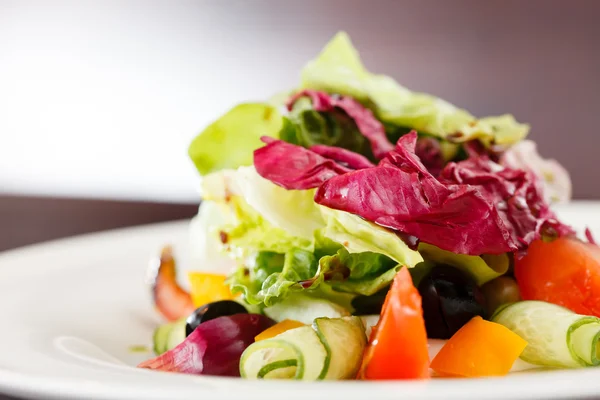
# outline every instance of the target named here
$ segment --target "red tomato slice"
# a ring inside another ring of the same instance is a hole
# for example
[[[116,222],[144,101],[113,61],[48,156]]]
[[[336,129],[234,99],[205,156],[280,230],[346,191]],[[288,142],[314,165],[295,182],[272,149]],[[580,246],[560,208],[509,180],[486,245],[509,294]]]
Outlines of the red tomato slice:
[[[379,322],[372,330],[368,346],[365,352],[359,378],[370,380],[399,379],[426,379],[430,378],[427,338],[421,305],[421,297],[414,286],[408,269],[404,267],[398,272],[386,297]]]
[[[525,257],[515,262],[515,274],[522,298],[526,300],[540,300],[560,305],[580,314],[589,315],[600,317],[600,247],[594,244],[586,243],[574,238],[563,237],[550,242],[536,241],[531,244]]]

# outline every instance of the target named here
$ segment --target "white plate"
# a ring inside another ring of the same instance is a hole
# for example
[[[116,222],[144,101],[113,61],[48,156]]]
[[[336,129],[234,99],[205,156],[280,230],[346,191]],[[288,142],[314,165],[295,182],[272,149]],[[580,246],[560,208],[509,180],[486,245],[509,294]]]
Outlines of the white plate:
[[[131,345],[150,345],[152,330],[160,322],[152,308],[145,278],[147,262],[165,243],[172,243],[185,270],[185,256],[188,250],[187,222],[175,222],[89,235],[23,248],[0,255],[0,392],[33,398],[82,399],[212,399],[270,399],[371,398],[376,399],[409,398],[480,399],[594,397],[600,393],[600,369],[518,373],[505,378],[462,380],[434,380],[426,382],[335,382],[301,383],[286,381],[248,381],[237,379],[178,375],[135,369],[134,365],[152,355],[130,352]],[[600,234],[600,203],[575,203],[560,210],[563,218],[580,229],[587,225]]]

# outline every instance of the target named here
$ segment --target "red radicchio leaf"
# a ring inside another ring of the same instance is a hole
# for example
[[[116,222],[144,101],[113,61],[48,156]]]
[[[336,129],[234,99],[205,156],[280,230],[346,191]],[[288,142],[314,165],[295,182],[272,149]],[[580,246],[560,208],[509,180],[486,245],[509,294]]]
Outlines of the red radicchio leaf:
[[[422,137],[417,140],[415,151],[415,153],[430,173],[435,176],[439,175],[443,168],[445,163],[441,150],[439,141],[433,138],[427,137]]]
[[[375,118],[371,110],[365,107],[360,103],[351,97],[345,96],[331,96],[325,92],[312,90],[304,90],[295,94],[287,103],[288,109],[292,109],[294,103],[301,97],[310,97],[315,110],[321,112],[332,112],[336,107],[344,111],[347,115],[353,119],[360,132],[369,140],[373,154],[378,159],[383,158],[389,151],[393,150],[394,146],[387,138],[384,127],[380,121]]]
[[[417,237],[422,241],[459,254],[479,255],[521,251],[533,240],[539,237],[542,228],[554,230],[557,234],[562,235],[572,232],[569,228],[559,223],[544,201],[535,177],[527,172],[505,168],[484,157],[470,159],[460,163],[450,163],[442,172],[439,180],[432,176],[414,153],[417,139],[417,132],[411,132],[400,139],[395,149],[376,168],[369,168],[334,177],[323,184],[316,193],[315,201],[325,206],[353,213],[378,224]]]
[[[330,178],[349,172],[354,168],[366,166],[374,166],[367,159],[356,153],[343,149],[321,145],[314,146],[309,149],[282,141],[270,138],[261,138],[267,145],[254,151],[254,165],[259,175],[289,190],[298,190],[309,189],[317,187]]]
[[[155,370],[193,374],[227,376],[239,376],[239,360],[244,350],[254,342],[254,337],[276,323],[270,318],[256,314],[236,314],[236,315],[220,317],[203,323],[196,328],[183,342],[173,349],[153,359],[141,363],[138,367]]]
[[[362,155],[346,149],[334,146],[320,145],[312,145],[310,150],[324,157],[335,161],[352,169],[361,169],[375,166],[370,160]]]

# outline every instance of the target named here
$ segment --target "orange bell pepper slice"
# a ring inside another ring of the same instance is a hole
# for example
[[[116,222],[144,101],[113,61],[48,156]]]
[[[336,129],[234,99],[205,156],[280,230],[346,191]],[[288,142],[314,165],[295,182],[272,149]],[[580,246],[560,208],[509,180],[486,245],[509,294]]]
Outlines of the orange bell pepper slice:
[[[515,361],[520,355],[527,345],[525,340],[504,326],[493,322],[486,321],[478,316],[472,319],[451,337],[432,361],[431,368],[437,373],[443,376],[468,377],[502,376],[507,374],[511,369]]]
[[[371,333],[369,343],[365,352],[362,365],[358,375],[359,379],[373,380],[396,379],[430,379],[427,338],[421,304],[421,297],[414,285],[408,269],[404,266],[397,274],[386,297],[379,322],[373,329]]]
[[[272,326],[259,334],[255,338],[255,342],[272,338],[286,331],[300,327],[305,326],[302,322],[286,319]]]
[[[230,300],[234,298],[230,290],[229,286],[225,283],[226,277],[225,275],[200,272],[189,272],[188,276],[191,286],[191,296],[194,306],[197,308],[208,303],[223,300]]]

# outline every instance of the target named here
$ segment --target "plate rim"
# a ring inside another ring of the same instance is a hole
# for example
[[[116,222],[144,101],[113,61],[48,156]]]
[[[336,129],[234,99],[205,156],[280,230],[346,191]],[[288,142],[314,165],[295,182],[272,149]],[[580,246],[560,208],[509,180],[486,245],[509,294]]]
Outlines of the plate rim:
[[[152,381],[172,381],[164,387],[170,387],[177,381],[191,382],[182,386],[180,395],[204,392],[218,398],[238,398],[248,394],[247,390],[263,390],[268,387],[269,398],[279,394],[288,398],[297,398],[289,392],[301,393],[300,398],[333,392],[342,393],[354,392],[367,394],[372,391],[382,392],[378,398],[394,398],[396,394],[408,391],[411,396],[423,398],[440,394],[441,390],[447,389],[450,396],[453,391],[469,392],[481,390],[477,395],[477,399],[498,398],[507,398],[507,391],[497,393],[481,389],[493,382],[510,380],[511,391],[525,392],[521,398],[535,396],[528,387],[540,387],[551,384],[549,388],[537,394],[544,398],[562,398],[575,395],[581,398],[596,398],[600,396],[600,368],[582,370],[565,370],[513,375],[509,378],[483,378],[466,380],[419,382],[407,382],[389,381],[373,383],[369,382],[260,382],[235,380],[239,385],[230,385],[232,378],[187,376],[178,374],[168,374],[151,371],[135,371],[143,373],[136,375],[152,374]],[[30,397],[72,399],[84,397],[91,400],[102,399],[127,399],[176,397],[175,393],[167,393],[154,385],[147,388],[140,388],[141,379],[132,379],[132,383],[113,382],[109,385],[103,384],[101,379],[96,382],[67,377],[55,378],[38,374],[11,370],[0,366],[0,391],[12,395]],[[98,243],[118,241],[119,237],[134,237],[130,240],[140,240],[140,236],[162,234],[186,229],[189,224],[189,218],[94,232],[23,246],[0,253],[0,276],[5,277],[3,272],[10,271],[10,263],[27,263],[27,257],[37,257],[39,252],[49,253],[49,257],[73,246],[92,246]],[[563,211],[580,213],[593,212],[600,218],[600,201],[579,201],[560,207]],[[16,278],[25,271],[11,271],[7,279]],[[51,270],[59,267],[55,262],[48,266]],[[503,385],[493,384],[494,389]]]

